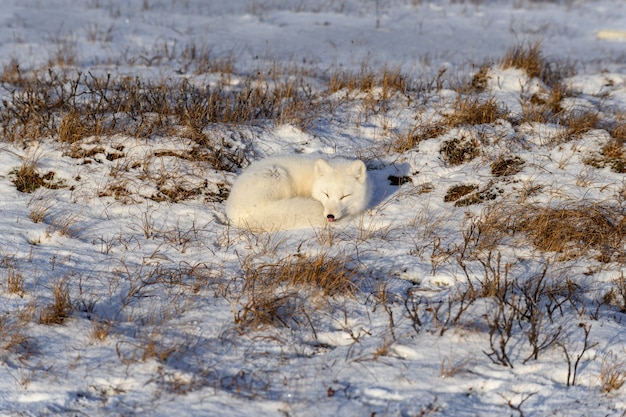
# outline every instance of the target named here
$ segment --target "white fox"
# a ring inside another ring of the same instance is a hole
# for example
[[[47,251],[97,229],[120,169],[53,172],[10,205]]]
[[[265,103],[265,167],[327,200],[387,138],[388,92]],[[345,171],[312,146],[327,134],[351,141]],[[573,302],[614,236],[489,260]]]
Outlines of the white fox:
[[[226,213],[232,224],[239,227],[268,231],[313,226],[321,226],[330,222],[340,221],[347,217],[356,215],[367,209],[372,193],[372,188],[368,181],[366,165],[360,160],[353,160],[342,158],[335,158],[328,160],[313,156],[295,155],[272,156],[254,163],[243,172],[234,183],[226,204]]]

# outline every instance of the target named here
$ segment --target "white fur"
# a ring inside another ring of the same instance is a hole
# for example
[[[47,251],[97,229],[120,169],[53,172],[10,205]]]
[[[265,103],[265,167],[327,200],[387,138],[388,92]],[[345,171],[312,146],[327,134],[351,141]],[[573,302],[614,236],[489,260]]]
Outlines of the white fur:
[[[226,213],[232,224],[239,227],[266,230],[288,229],[310,226],[321,226],[332,221],[340,221],[347,217],[356,215],[367,209],[371,196],[371,187],[368,182],[366,166],[362,161],[337,158],[327,160],[312,156],[295,155],[272,156],[254,163],[239,176],[232,188],[226,204]]]

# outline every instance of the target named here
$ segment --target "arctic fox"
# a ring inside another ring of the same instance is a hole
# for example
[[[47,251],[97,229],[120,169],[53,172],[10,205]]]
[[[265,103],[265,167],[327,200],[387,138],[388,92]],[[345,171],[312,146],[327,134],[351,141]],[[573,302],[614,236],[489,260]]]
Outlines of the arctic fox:
[[[313,156],[295,155],[272,156],[254,163],[243,172],[234,183],[226,204],[226,214],[234,226],[266,231],[323,225],[332,222],[340,221],[347,217],[355,215],[367,209],[372,193],[371,186],[368,181],[366,166],[362,161],[339,158],[327,160]]]

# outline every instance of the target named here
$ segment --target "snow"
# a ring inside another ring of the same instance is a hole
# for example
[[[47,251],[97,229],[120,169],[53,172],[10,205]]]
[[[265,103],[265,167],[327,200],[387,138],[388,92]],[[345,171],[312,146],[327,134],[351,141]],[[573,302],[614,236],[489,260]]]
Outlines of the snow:
[[[329,230],[300,230],[258,234],[227,227],[221,201],[200,196],[173,203],[153,198],[166,186],[206,187],[215,193],[237,175],[171,155],[188,152],[194,144],[178,136],[84,138],[82,150],[102,149],[87,158],[70,158],[68,148],[46,136],[25,145],[0,141],[0,416],[78,415],[219,416],[503,416],[624,416],[624,387],[605,393],[600,380],[608,359],[624,368],[626,351],[625,313],[613,305],[599,305],[615,281],[625,274],[623,258],[602,264],[590,256],[561,259],[509,237],[500,248],[502,264],[484,257],[462,264],[456,260],[465,229],[487,212],[488,204],[511,205],[521,201],[557,206],[570,201],[624,207],[625,175],[586,163],[611,139],[606,129],[594,129],[555,147],[565,127],[552,123],[530,122],[514,127],[507,119],[480,126],[457,126],[402,153],[383,149],[390,136],[420,122],[435,120],[460,97],[448,81],[418,105],[401,96],[391,100],[392,111],[368,114],[356,100],[338,106],[336,112],[305,131],[294,125],[206,126],[205,130],[222,132],[236,144],[252,137],[251,159],[282,152],[364,157],[376,184],[375,205],[361,218]],[[23,70],[45,70],[63,50],[76,59],[68,66],[77,72],[161,80],[187,78],[207,87],[221,82],[220,74],[191,74],[183,61],[166,57],[192,43],[210,51],[212,57],[233,58],[236,67],[229,84],[236,89],[244,75],[278,64],[308,68],[314,89],[335,70],[398,68],[418,80],[434,79],[442,68],[460,81],[486,62],[496,63],[514,43],[541,41],[544,56],[575,65],[578,73],[564,80],[577,95],[562,102],[567,109],[599,109],[607,118],[626,113],[626,43],[620,34],[626,27],[626,1],[533,1],[283,0],[276,1],[120,0],[0,0],[0,63],[18,62]],[[544,326],[546,333],[561,331],[559,342],[532,359],[525,333],[515,331],[508,349],[513,368],[491,360],[487,318],[496,313],[496,301],[484,297],[469,306],[460,323],[452,323],[458,304],[449,309],[447,300],[510,265],[509,275],[536,282],[550,257],[549,280],[584,288],[579,305],[563,305]],[[298,312],[283,325],[250,327],[237,325],[247,301],[237,290],[245,269],[316,253],[350,257],[360,280],[357,295],[319,298],[300,293]],[[522,110],[522,99],[545,92],[546,85],[518,70],[492,66],[485,94],[518,115]],[[11,180],[24,161],[35,161],[40,172],[50,172],[66,187],[19,193]],[[458,166],[442,160],[441,144],[459,137],[480,137],[485,155]],[[473,184],[496,193],[495,200],[461,207],[444,201],[447,189],[457,184]],[[63,324],[42,324],[39,317],[58,286],[67,286],[74,304]],[[526,164],[514,178],[493,179],[488,162],[498,155],[519,156]],[[9,279],[17,274],[23,278],[23,292],[9,292]],[[411,178],[401,186],[389,185],[389,175]],[[580,355],[575,385],[569,372]],[[1,88],[0,98],[9,98],[9,90]],[[418,326],[413,311],[424,321]]]

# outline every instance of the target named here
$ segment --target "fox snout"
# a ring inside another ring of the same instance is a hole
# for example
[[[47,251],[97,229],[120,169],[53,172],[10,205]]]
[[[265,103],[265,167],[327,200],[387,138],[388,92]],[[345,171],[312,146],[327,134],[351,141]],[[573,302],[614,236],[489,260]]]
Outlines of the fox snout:
[[[330,207],[325,207],[324,214],[328,222],[333,222],[337,221],[341,219],[345,216],[346,212],[345,208],[338,205],[333,205]]]
[[[335,199],[331,198],[325,201],[323,214],[326,218],[328,222],[336,222],[341,220],[345,217],[350,213],[350,201],[344,197],[344,199]]]
[[[336,203],[332,201],[328,201],[324,208],[324,214],[328,222],[334,222],[340,219],[344,216],[344,209],[341,205]]]

